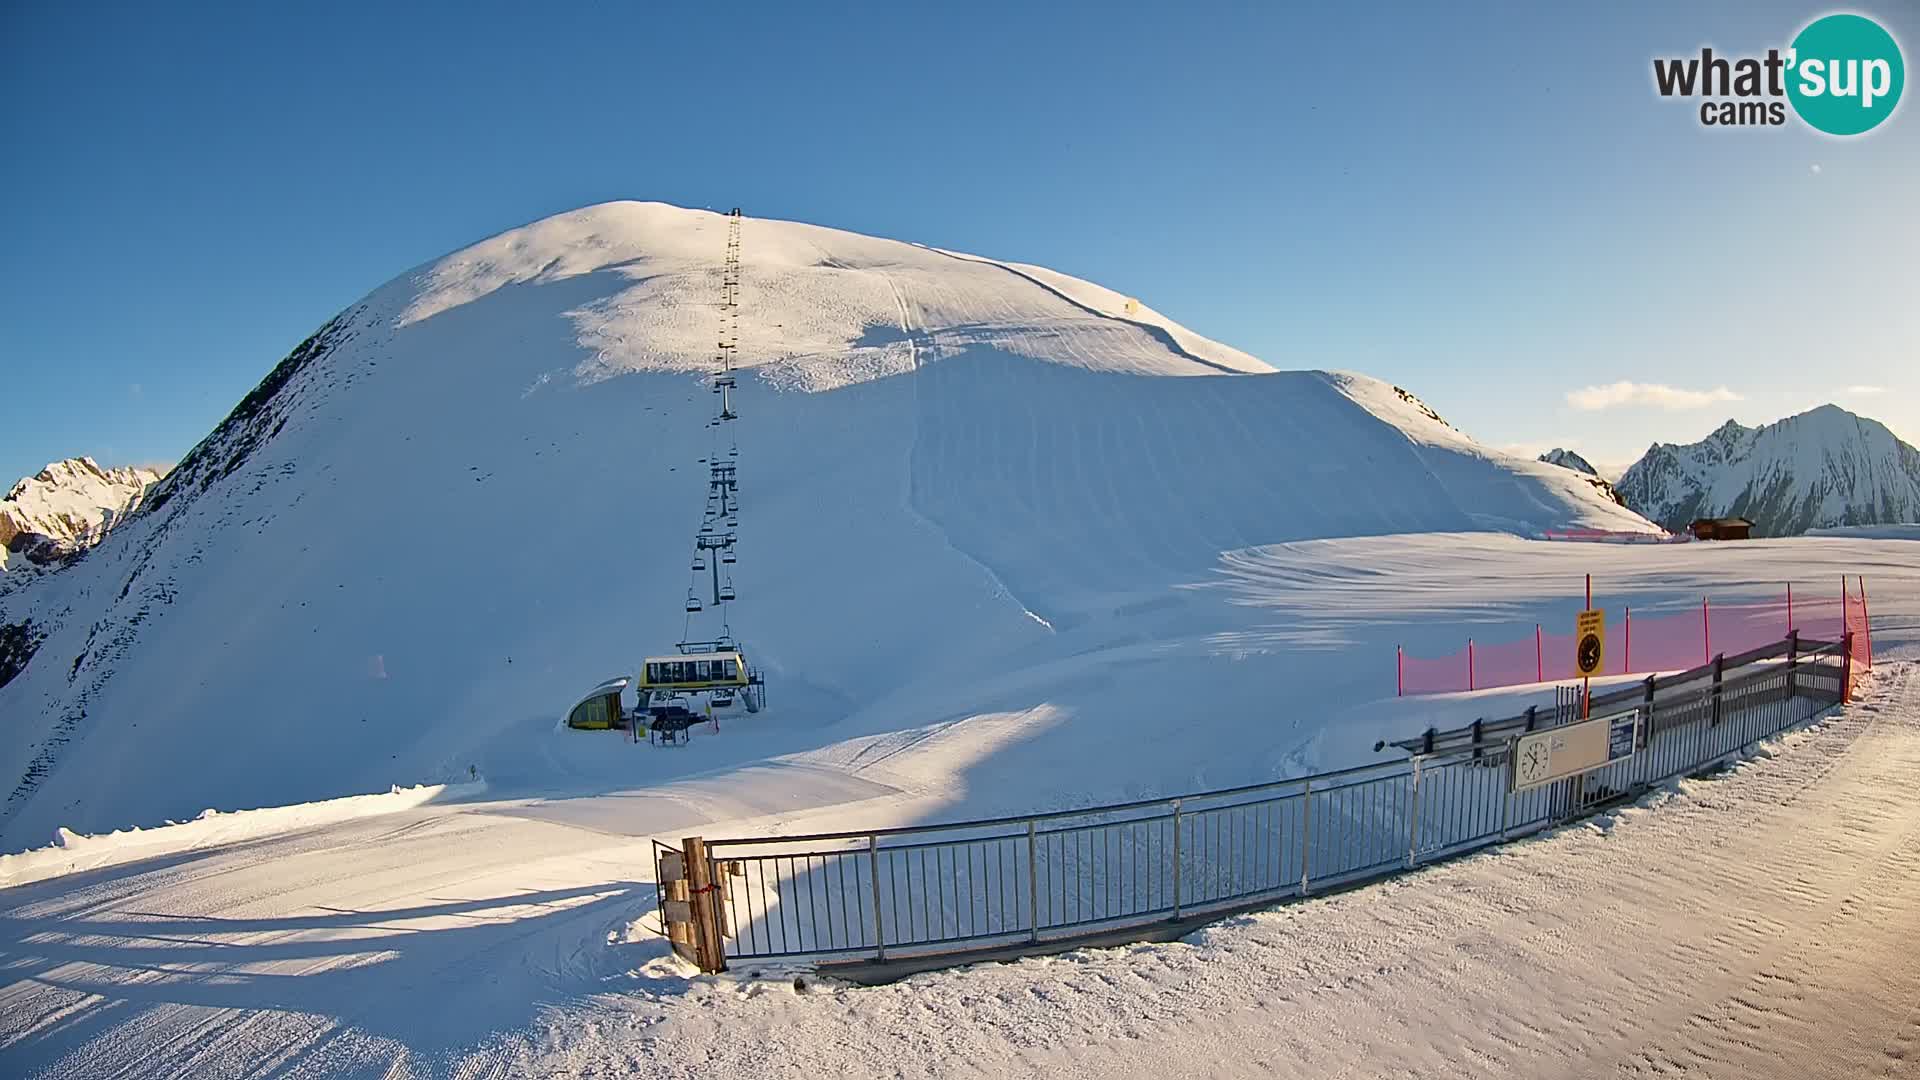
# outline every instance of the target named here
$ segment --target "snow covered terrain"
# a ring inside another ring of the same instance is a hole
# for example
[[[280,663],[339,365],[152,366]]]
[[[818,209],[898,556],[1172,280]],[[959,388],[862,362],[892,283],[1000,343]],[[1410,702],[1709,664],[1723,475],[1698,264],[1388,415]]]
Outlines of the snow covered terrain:
[[[164,475],[162,470],[133,466],[103,469],[87,456],[53,463],[36,475],[18,481],[0,501],[0,572],[52,561],[95,544],[137,508],[146,490]]]
[[[1656,444],[1620,478],[1617,486],[1626,504],[1669,529],[1679,531],[1699,517],[1740,516],[1753,520],[1755,536],[1793,536],[1817,527],[1900,523],[1920,520],[1920,451],[1899,439],[1881,423],[1828,404],[1756,429],[1730,421],[1701,441],[1688,445]]]
[[[42,845],[61,827],[90,832],[467,778],[475,767],[497,786],[586,792],[713,767],[725,755],[786,753],[998,715],[1029,717],[1007,741],[1080,753],[1180,702],[1225,728],[1250,723],[1291,669],[1288,656],[1221,646],[1245,610],[1206,581],[1225,550],[1338,536],[1579,526],[1652,531],[1573,472],[1482,448],[1403,390],[1354,373],[1284,372],[1185,329],[1126,296],[1050,271],[797,223],[745,220],[738,412],[742,517],[733,628],[769,676],[773,711],[743,723],[733,748],[638,764],[597,742],[551,738],[554,719],[588,686],[682,640],[690,554],[713,440],[704,371],[716,346],[725,217],[655,204],[614,203],[560,215],[495,237],[403,275],[333,319],[294,351],[148,495],[145,508],[79,565],[0,595],[0,622],[19,673],[0,681],[0,772],[11,782],[0,839],[10,849]],[[1055,794],[1188,783],[1219,758],[1199,747],[1135,763],[1128,774]],[[1225,769],[1257,775],[1274,762],[1246,758]]]
[[[1695,1058],[1731,1076],[1762,1050],[1875,1066],[1912,1040],[1911,971],[1889,963],[1910,924],[1920,738],[1920,567],[1902,540],[1848,536],[1672,546],[1536,542],[1550,528],[1657,532],[1575,471],[1482,448],[1405,389],[1352,373],[1275,371],[1120,294],[1047,270],[792,223],[745,221],[739,441],[741,542],[731,626],[769,680],[769,706],[670,749],[555,725],[581,692],[678,641],[712,438],[705,371],[717,334],[724,218],[652,204],[614,203],[519,228],[395,279],[303,341],[85,560],[0,590],[0,767],[21,778],[6,804],[0,856],[0,1076],[743,1075],[1571,1073]],[[1420,656],[1569,623],[1592,573],[1595,604],[1648,612],[1838,588],[1841,573],[1865,576],[1882,660],[1867,702],[1729,779],[1686,786],[1654,806],[1381,886],[1217,925],[1179,944],[1084,952],[855,990],[761,968],[690,980],[653,936],[652,839],[881,827],[1060,808],[1240,784],[1376,759],[1375,742],[1516,711],[1541,688],[1395,698],[1394,646]],[[1784,1016],[1762,1040],[1715,1012],[1740,999]]]
[[[1367,889],[1227,921],[1173,944],[1132,946],[930,974],[875,989],[802,981],[772,966],[689,980],[644,927],[655,916],[649,838],[878,826],[963,814],[995,800],[1032,805],[1092,774],[1147,775],[1139,759],[1186,752],[1150,729],[1109,724],[1105,743],[1056,760],[1022,756],[1012,741],[1034,726],[1066,727],[1060,715],[992,715],[798,753],[727,761],[723,748],[770,741],[771,728],[726,728],[680,752],[591,740],[636,780],[598,796],[501,797],[498,791],[209,847],[144,845],[138,859],[34,879],[0,891],[0,1073],[53,1078],[106,1076],[1001,1075],[1593,1075],[1685,1063],[1704,1076],[1755,1076],[1777,1054],[1794,1076],[1897,1075],[1916,1052],[1915,973],[1903,944],[1916,930],[1920,811],[1909,795],[1920,774],[1920,568],[1898,541],[1833,539],[1674,546],[1552,544],[1481,534],[1318,541],[1238,553],[1216,587],[1247,613],[1232,648],[1297,654],[1296,674],[1324,676],[1308,701],[1280,701],[1239,723],[1191,729],[1221,779],[1291,746],[1298,764],[1354,758],[1375,737],[1510,709],[1512,691],[1419,701],[1363,696],[1365,657],[1381,639],[1577,608],[1583,569],[1606,586],[1635,577],[1633,601],[1857,568],[1873,593],[1878,661],[1865,700],[1808,734],[1789,736],[1725,779],[1690,781],[1636,809]],[[694,776],[648,782],[649,764],[668,756]]]

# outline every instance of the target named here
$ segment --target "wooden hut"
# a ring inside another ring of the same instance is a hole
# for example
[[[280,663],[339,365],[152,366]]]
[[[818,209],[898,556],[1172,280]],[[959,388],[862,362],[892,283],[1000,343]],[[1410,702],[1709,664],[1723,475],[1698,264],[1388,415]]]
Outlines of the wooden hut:
[[[1753,523],[1747,519],[1739,517],[1703,518],[1693,521],[1688,529],[1697,540],[1742,540],[1749,539]]]

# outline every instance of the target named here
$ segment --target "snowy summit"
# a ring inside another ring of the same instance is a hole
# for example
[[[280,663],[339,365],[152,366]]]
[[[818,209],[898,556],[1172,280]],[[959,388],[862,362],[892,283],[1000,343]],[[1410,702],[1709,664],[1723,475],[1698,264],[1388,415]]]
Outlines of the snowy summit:
[[[45,563],[83,549],[98,541],[138,506],[147,488],[164,476],[163,470],[134,466],[102,469],[90,456],[54,462],[35,475],[18,481],[0,501],[0,572],[10,568],[10,555],[18,554],[35,563]]]
[[[1578,453],[1564,448],[1556,447],[1539,456],[1538,460],[1590,475],[1599,476],[1597,469]]]

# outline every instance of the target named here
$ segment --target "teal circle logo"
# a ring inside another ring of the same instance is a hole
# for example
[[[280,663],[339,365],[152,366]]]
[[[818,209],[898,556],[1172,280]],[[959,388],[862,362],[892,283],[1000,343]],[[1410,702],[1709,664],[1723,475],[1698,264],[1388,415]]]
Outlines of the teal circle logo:
[[[1788,61],[1788,97],[1796,113],[1813,128],[1832,135],[1847,136],[1865,133],[1882,123],[1896,108],[1904,87],[1904,62],[1894,38],[1875,21],[1855,14],[1834,14],[1817,19],[1801,30],[1792,43]]]

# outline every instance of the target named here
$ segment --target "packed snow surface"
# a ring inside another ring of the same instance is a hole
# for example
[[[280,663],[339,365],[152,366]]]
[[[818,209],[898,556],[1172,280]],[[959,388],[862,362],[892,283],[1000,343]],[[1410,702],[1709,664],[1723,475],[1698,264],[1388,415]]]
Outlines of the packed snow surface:
[[[0,595],[0,629],[34,650],[25,671],[0,688],[0,773],[13,785],[0,812],[0,849],[42,846],[61,826],[90,834],[225,811],[466,780],[475,767],[501,790],[590,793],[738,761],[1009,716],[1007,743],[1045,745],[1069,760],[1183,707],[1220,730],[1264,729],[1298,663],[1291,649],[1241,647],[1250,610],[1216,585],[1223,551],[1342,536],[1563,528],[1652,529],[1567,470],[1482,448],[1404,390],[1357,374],[1279,370],[1175,324],[1138,300],[1053,271],[785,221],[744,220],[738,440],[741,510],[731,627],[768,678],[772,710],[670,762],[553,736],[554,720],[586,689],[683,639],[722,632],[711,611],[686,624],[690,560],[716,434],[704,372],[718,343],[725,217],[655,204],[615,202],[508,231],[395,279],[305,341],[149,494],[145,509],[79,565]],[[1047,786],[1060,799],[1271,770],[1263,755],[1222,760],[1205,740],[1130,762],[1122,775]]]
[[[1476,534],[1320,541],[1239,552],[1208,587],[1246,617],[1219,646],[1241,656],[1292,655],[1285,680],[1241,716],[1184,713],[1175,739],[1165,726],[1102,725],[1103,739],[1070,739],[1075,700],[971,715],[921,729],[842,739],[842,728],[796,736],[771,719],[731,722],[682,751],[633,746],[612,735],[551,732],[542,753],[585,747],[621,785],[597,795],[503,796],[498,790],[208,847],[143,847],[138,858],[0,889],[0,1073],[25,1076],[1006,1075],[1591,1075],[1687,1063],[1706,1076],[1754,1076],[1768,1055],[1784,1056],[1791,1076],[1895,1075],[1916,1052],[1916,968],[1906,961],[1920,889],[1920,569],[1899,541],[1827,539],[1645,547],[1548,543]],[[1836,579],[1843,568],[1864,573],[1874,598],[1877,662],[1865,700],[1723,779],[1688,782],[1640,807],[1372,888],[1224,922],[1176,944],[1102,950],[926,975],[871,990],[812,981],[768,966],[689,980],[645,929],[656,916],[650,838],[877,827],[1119,792],[1150,757],[1192,770],[1192,786],[1369,755],[1372,738],[1512,710],[1515,690],[1395,702],[1390,696],[1391,640],[1570,614],[1591,570],[1601,604],[1733,591],[1739,582]],[[1097,657],[1078,668],[1090,687],[1110,669]]]

